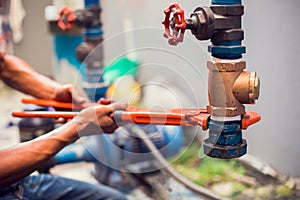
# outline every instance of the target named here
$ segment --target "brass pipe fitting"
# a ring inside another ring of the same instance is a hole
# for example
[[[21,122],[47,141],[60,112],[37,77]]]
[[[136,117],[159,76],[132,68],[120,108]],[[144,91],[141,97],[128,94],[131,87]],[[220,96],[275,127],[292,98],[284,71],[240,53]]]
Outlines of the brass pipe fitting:
[[[242,72],[238,78],[235,82],[233,86],[233,93],[236,98],[237,99],[238,99],[240,103],[247,104],[254,104],[256,99],[258,99],[259,95],[260,81],[255,72]]]
[[[208,88],[209,104],[207,107],[208,112],[213,115],[216,116],[232,117],[241,115],[245,113],[245,108],[243,104],[253,104],[259,95],[259,80],[255,72],[246,72],[242,71],[246,68],[246,61],[234,61],[214,60],[212,61],[208,61],[207,66],[209,70],[208,84]]]

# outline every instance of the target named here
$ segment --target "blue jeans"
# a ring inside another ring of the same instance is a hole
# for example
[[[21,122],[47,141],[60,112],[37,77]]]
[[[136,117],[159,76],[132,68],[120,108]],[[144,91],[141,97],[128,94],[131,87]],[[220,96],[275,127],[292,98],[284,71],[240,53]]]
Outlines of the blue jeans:
[[[102,185],[97,184],[92,184],[84,182],[47,174],[42,174],[38,175],[33,175],[29,176],[18,182],[0,191],[0,200],[12,200],[16,199],[29,200],[56,200],[60,199],[65,200],[98,200],[102,199],[109,200],[125,200],[126,196],[120,192],[112,188]]]

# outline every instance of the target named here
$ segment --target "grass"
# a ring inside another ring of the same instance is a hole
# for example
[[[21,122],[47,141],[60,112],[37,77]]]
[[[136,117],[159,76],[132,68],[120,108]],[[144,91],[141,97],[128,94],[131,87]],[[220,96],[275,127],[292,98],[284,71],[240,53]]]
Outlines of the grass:
[[[220,184],[229,183],[230,189],[229,193],[223,194],[223,196],[228,197],[232,197],[239,194],[243,192],[247,187],[241,183],[238,182],[230,175],[235,174],[243,175],[246,174],[246,169],[239,165],[237,161],[233,159],[229,160],[211,158],[203,155],[198,144],[192,144],[189,148],[184,150],[179,158],[172,163],[172,164],[178,172],[185,176],[197,184],[204,187],[209,188],[214,185]]]
[[[293,192],[292,189],[284,185],[278,185],[275,190],[276,192],[276,197],[279,198],[286,197],[290,196]]]
[[[183,174],[190,178],[196,183],[202,186],[207,186],[211,185],[215,183],[227,181],[234,181],[229,175],[233,173],[237,173],[243,175],[247,172],[242,166],[239,166],[236,160],[230,160],[216,159],[208,157],[207,156],[201,159],[203,153],[199,151],[200,149],[199,145],[194,144],[189,147],[189,149],[184,152],[181,157],[172,163],[177,170]]]
[[[180,173],[192,181],[199,185],[212,190],[221,196],[232,199],[264,199],[272,200],[276,199],[280,200],[285,199],[294,199],[299,197],[292,188],[275,181],[274,183],[265,185],[261,183],[254,177],[247,174],[247,169],[240,165],[238,159],[232,159],[228,160],[211,158],[204,155],[199,144],[194,143],[189,147],[182,150],[179,158],[171,162],[175,169]]]

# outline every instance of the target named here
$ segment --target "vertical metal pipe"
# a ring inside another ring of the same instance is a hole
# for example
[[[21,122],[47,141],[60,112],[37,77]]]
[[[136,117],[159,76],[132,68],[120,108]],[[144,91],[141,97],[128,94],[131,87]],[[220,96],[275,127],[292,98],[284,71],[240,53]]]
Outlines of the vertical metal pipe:
[[[211,44],[208,49],[212,56],[212,61],[208,63],[210,81],[209,82],[209,103],[208,110],[211,114],[211,118],[209,126],[209,138],[204,141],[204,152],[211,157],[222,158],[226,159],[239,157],[247,153],[247,142],[242,138],[241,121],[241,116],[245,111],[244,107],[232,94],[232,87],[238,76],[246,66],[238,66],[245,63],[238,60],[246,52],[244,47],[242,45],[242,40],[226,40],[221,42],[217,42],[213,39],[211,39]],[[241,6],[241,0],[212,0],[212,8],[215,6],[223,6],[229,8],[236,6]],[[223,29],[216,29],[215,34],[219,32],[228,31]],[[224,17],[231,17],[231,13],[225,13]],[[228,29],[229,32],[235,29]],[[242,17],[238,15],[237,17]]]
[[[83,87],[88,96],[90,100],[96,102],[102,97],[104,97],[107,89],[107,85],[103,81],[103,70],[104,66],[103,57],[103,47],[100,43],[102,42],[103,38],[103,33],[101,25],[100,13],[101,11],[100,4],[100,0],[85,0],[85,9],[89,10],[95,13],[96,17],[93,24],[87,24],[84,28],[83,32],[84,36],[84,44],[77,48],[77,52],[88,51],[89,54],[86,56],[83,62],[85,66],[86,79],[84,83],[83,82]]]

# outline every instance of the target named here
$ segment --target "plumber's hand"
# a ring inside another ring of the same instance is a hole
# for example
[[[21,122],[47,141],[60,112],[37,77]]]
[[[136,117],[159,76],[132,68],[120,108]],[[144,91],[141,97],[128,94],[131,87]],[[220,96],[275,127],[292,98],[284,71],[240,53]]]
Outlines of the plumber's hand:
[[[79,91],[73,86],[69,84],[65,85],[62,85],[57,88],[55,95],[54,100],[65,102],[72,102],[76,105],[82,107],[80,108],[85,108],[91,104],[90,100],[83,94]]]
[[[76,124],[76,129],[80,136],[85,136],[98,134],[103,133],[113,133],[116,128],[117,130],[118,126],[110,115],[116,110],[125,110],[127,106],[126,104],[114,103],[111,104],[106,105],[102,105],[96,104],[98,105],[91,106],[83,110],[73,119]]]

